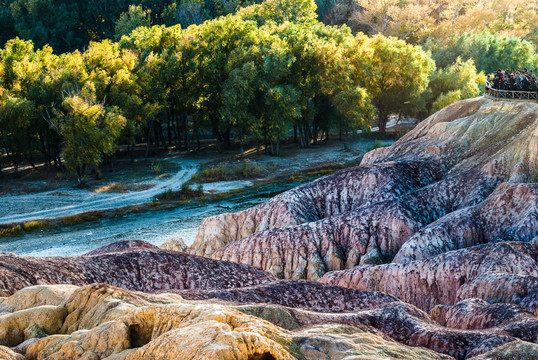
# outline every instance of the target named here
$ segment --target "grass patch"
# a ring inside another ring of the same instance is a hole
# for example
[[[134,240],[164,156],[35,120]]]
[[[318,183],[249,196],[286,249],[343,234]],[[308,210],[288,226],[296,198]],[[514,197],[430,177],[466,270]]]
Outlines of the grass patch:
[[[183,183],[180,191],[173,191],[169,189],[159,194],[154,197],[154,202],[169,201],[177,201],[190,200],[204,197],[203,188],[202,190],[199,186],[197,190],[192,189],[188,183]]]
[[[386,146],[382,144],[381,140],[377,139],[375,139],[373,144],[367,150],[367,151],[371,151],[375,149],[384,147]]]
[[[28,232],[35,231],[42,229],[46,227],[47,227],[47,223],[44,221],[36,220],[32,220],[34,221],[28,221],[23,224],[24,231]]]
[[[257,178],[267,174],[267,169],[257,164],[246,162],[238,164],[221,164],[214,166],[204,167],[192,176],[191,181],[202,183],[221,181],[227,181]]]
[[[99,193],[108,192],[119,193],[123,193],[131,191],[141,191],[150,189],[153,185],[145,183],[131,183],[117,182],[115,183],[111,183],[100,187],[93,190],[95,192]]]
[[[22,233],[22,226],[19,224],[8,224],[4,225],[0,225],[0,238],[4,237],[8,237],[18,235]]]
[[[336,171],[344,169],[347,166],[340,164],[333,165],[323,166],[300,172],[295,172],[290,175],[286,175],[283,177],[277,177],[277,181],[286,182],[286,183],[305,182],[311,181],[317,178],[331,174]]]
[[[151,167],[151,171],[152,169],[153,174],[157,175],[161,175],[163,172],[163,168],[160,162],[152,162]]]
[[[59,226],[66,227],[64,226],[69,226],[84,222],[93,221],[100,219],[105,217],[106,211],[95,210],[97,211],[91,211],[83,213],[57,218],[57,222]]]

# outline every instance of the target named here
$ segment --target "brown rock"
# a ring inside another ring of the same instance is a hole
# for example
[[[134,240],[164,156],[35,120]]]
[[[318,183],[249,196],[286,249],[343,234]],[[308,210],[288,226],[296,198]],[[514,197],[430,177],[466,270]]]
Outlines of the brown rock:
[[[166,294],[154,295],[133,292],[102,284],[97,284],[76,289],[63,307],[68,313],[63,327],[59,333],[31,342],[24,350],[26,359],[48,360],[73,359],[122,359],[126,360],[153,359],[286,359],[319,359],[319,354],[325,354],[327,359],[354,359],[358,358],[383,359],[389,354],[395,359],[446,359],[450,358],[425,349],[414,349],[395,342],[380,334],[369,332],[365,326],[335,325],[316,326],[292,332],[285,330],[257,317],[251,316],[230,307],[217,304],[188,302],[175,295]],[[26,309],[13,313],[15,315],[32,309]]]
[[[328,312],[345,312],[354,311],[376,307],[386,303],[397,301],[396,298],[380,292],[371,292],[325,285],[310,281],[278,281],[271,283],[244,288],[223,290],[185,290],[176,292],[186,299],[197,300],[213,299],[237,303],[264,303],[277,304],[282,306]]]
[[[236,214],[226,214],[204,219],[190,252],[259,267],[281,278],[319,279],[325,272],[352,268],[358,265],[404,262],[431,257],[449,251],[493,241],[530,241],[538,235],[538,184],[531,182],[538,170],[538,105],[531,103],[497,102],[482,98],[457,102],[435,114],[389,148],[367,154],[359,167],[341,171],[284,193],[265,203]]]
[[[170,238],[165,241],[160,247],[161,249],[182,252],[186,252],[188,248],[188,247],[185,243],[182,237],[176,237],[174,238]]]
[[[408,262],[428,258],[446,252],[488,242],[517,239],[521,241],[531,241],[538,232],[538,183],[532,184],[525,184],[503,183],[482,202],[477,205],[452,212],[420,230],[405,242],[394,259],[394,262]]]
[[[264,203],[250,209],[238,213],[217,215],[203,220],[195,240],[189,251],[194,254],[208,256],[228,244],[252,234],[276,228],[284,228],[335,216],[380,202],[390,200],[434,182],[440,174],[438,165],[417,161],[410,161],[405,163],[390,162],[347,169],[335,173],[281,194]]]
[[[255,285],[275,280],[272,276],[260,270],[248,266],[214,260],[172,251],[161,250],[156,248],[127,248],[123,250],[111,250],[109,246],[105,252],[97,250],[97,255],[66,257],[52,257],[46,258],[20,257],[10,253],[0,253],[0,288],[14,291],[30,285],[43,284],[69,284],[82,285],[103,282],[128,289],[142,291],[151,291],[169,289],[215,289]]]
[[[520,305],[532,313],[536,307],[536,284],[538,276],[538,246],[532,243],[514,242],[503,242],[476,246],[439,255],[430,259],[414,261],[406,264],[394,263],[377,266],[360,266],[353,269],[327,273],[320,281],[323,283],[372,291],[380,291],[393,295],[426,311],[430,311],[437,304],[453,305],[458,301],[467,298],[481,298],[488,301],[509,302]]]
[[[14,352],[8,348],[4,346],[0,345],[0,359],[5,360],[25,360],[24,356],[21,355]]]
[[[494,304],[490,304],[483,300],[479,299],[467,299],[457,303],[453,306],[439,305],[432,309],[432,317],[441,324],[450,328],[470,330],[478,330],[495,328],[496,332],[503,333],[527,341],[534,342],[538,342],[538,318],[517,305],[502,303]]]
[[[147,242],[140,240],[122,240],[100,247],[89,252],[84,255],[99,255],[118,252],[129,249],[158,249],[158,247]]]
[[[538,345],[532,343],[520,341],[513,341],[488,352],[472,358],[469,360],[515,360],[513,359],[522,360],[534,360],[538,358]]]

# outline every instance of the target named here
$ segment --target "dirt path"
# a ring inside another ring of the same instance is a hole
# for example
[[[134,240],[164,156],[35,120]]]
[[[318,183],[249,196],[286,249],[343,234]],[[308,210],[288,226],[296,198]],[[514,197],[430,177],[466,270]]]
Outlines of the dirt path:
[[[300,171],[306,169],[329,164],[346,164],[360,159],[374,144],[374,139],[357,139],[343,142],[339,141],[333,141],[327,144],[313,146],[309,149],[298,149],[296,145],[289,144],[281,157],[277,157],[256,153],[254,149],[250,149],[244,157],[236,153],[218,154],[214,152],[208,152],[195,155],[178,155],[157,160],[163,162],[172,162],[180,165],[181,169],[171,176],[165,179],[159,178],[139,180],[135,178],[127,179],[131,183],[141,183],[147,185],[145,189],[125,192],[100,192],[90,189],[78,189],[66,186],[50,190],[19,194],[10,194],[0,195],[0,224],[19,222],[74,215],[90,211],[117,208],[150,202],[159,194],[169,189],[174,190],[179,190],[184,182],[188,181],[204,164],[224,162],[228,164],[236,162],[252,162],[271,170],[268,176],[287,171]],[[204,190],[209,191],[225,191],[237,188],[243,188],[252,184],[250,180],[239,180],[204,184]],[[380,141],[383,146],[390,145],[393,141]]]
[[[0,197],[0,203],[4,204],[0,210],[0,224],[73,215],[94,210],[102,210],[139,204],[152,201],[155,196],[168,189],[178,190],[184,182],[188,181],[199,168],[199,160],[180,160],[181,168],[176,174],[169,178],[161,181],[155,181],[153,186],[147,190],[135,191],[125,193],[95,192],[90,190],[66,189],[21,195],[7,195]]]

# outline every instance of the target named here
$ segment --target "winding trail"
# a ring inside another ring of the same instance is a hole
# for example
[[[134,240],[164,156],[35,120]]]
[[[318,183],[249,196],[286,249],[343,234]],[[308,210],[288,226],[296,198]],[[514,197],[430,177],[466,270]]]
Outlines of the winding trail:
[[[97,193],[90,190],[79,190],[65,189],[66,196],[58,197],[58,190],[33,194],[19,195],[5,195],[0,197],[0,224],[25,221],[74,215],[95,210],[102,210],[140,204],[152,201],[155,196],[168,189],[176,190],[180,189],[182,184],[190,179],[200,166],[200,161],[180,159],[181,168],[174,176],[162,181],[151,181],[155,185],[146,190],[123,193]]]

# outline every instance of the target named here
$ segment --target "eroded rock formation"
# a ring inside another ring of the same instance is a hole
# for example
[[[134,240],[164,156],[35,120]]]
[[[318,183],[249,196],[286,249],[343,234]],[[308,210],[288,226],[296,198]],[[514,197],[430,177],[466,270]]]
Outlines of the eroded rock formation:
[[[350,269],[358,265],[387,263],[392,261],[405,263],[417,259],[426,259],[447,251],[495,241],[530,241],[538,235],[538,184],[532,183],[538,173],[538,104],[507,102],[476,98],[456,103],[433,115],[389,148],[378,149],[366,154],[360,167],[341,171],[284,193],[265,203],[239,213],[221,215],[204,219],[194,243],[189,252],[255,266],[282,278],[297,278],[318,279],[327,271]]]
[[[188,247],[185,243],[182,237],[177,237],[173,238],[170,238],[166,240],[163,244],[161,244],[160,248],[165,250],[169,250],[181,252],[185,252],[189,248]]]
[[[215,299],[237,303],[270,303],[290,307],[329,312],[345,312],[361,310],[376,307],[383,304],[398,301],[395,297],[379,292],[372,292],[327,285],[309,281],[276,281],[272,283],[243,288],[222,290],[184,290],[175,292],[187,299],[199,300],[208,299]]]
[[[151,295],[133,292],[102,284],[96,284],[87,287],[45,290],[46,286],[29,288],[23,294],[14,294],[31,307],[0,316],[0,340],[11,346],[27,359],[115,359],[133,360],[140,359],[314,359],[324,358],[337,360],[361,357],[371,359],[385,359],[388,353],[393,359],[449,359],[450,357],[425,349],[409,347],[391,340],[382,334],[365,326],[357,326],[338,324],[316,325],[294,331],[285,330],[269,322],[228,306],[216,304],[186,302],[176,295],[171,294]],[[43,293],[52,294],[46,306],[50,310],[49,323],[32,315],[43,310],[43,305],[31,306],[33,294],[39,294],[43,298]],[[0,351],[9,355],[8,359],[23,359],[12,350],[0,346]],[[41,330],[41,338],[29,332],[29,328]],[[56,294],[72,295],[60,302]],[[9,298],[0,301],[2,305],[15,300]],[[19,321],[4,321],[8,318]]]
[[[388,357],[395,359],[462,359],[497,350],[512,353],[514,348],[524,348],[527,353],[536,355],[538,350],[511,333],[508,324],[536,324],[521,308],[508,311],[492,311],[486,303],[459,304],[443,313],[447,322],[467,317],[461,313],[461,309],[472,312],[481,309],[492,315],[493,322],[480,324],[486,331],[446,328],[434,321],[429,315],[413,306],[387,297],[360,306],[360,296],[356,301],[356,310],[336,313],[319,305],[315,312],[305,309],[305,303],[290,301],[295,307],[264,304],[239,305],[241,301],[252,302],[249,298],[233,298],[236,304],[186,300],[174,293],[150,294],[130,291],[103,284],[95,284],[83,287],[44,285],[29,287],[7,298],[0,299],[0,341],[11,348],[0,348],[14,359],[55,359],[156,359],[160,358],[189,359],[381,359]],[[200,298],[200,292],[183,290],[182,295]],[[251,291],[258,296],[259,290],[246,287],[245,293]],[[282,282],[290,287],[298,283]],[[268,296],[269,303],[278,301]],[[205,292],[215,296],[219,292]]]
[[[535,284],[538,280],[538,244],[521,242],[499,242],[499,243],[480,245],[469,248],[453,251],[424,260],[413,261],[407,264],[393,263],[376,266],[361,266],[346,270],[329,272],[319,281],[323,283],[373,291],[382,291],[395,296],[428,312],[438,304],[452,305],[461,300],[468,298],[480,298],[489,302],[511,302],[521,306],[532,313],[538,308],[538,288]]]
[[[254,285],[274,281],[272,276],[260,270],[248,266],[205,258],[172,251],[161,250],[148,243],[128,241],[113,244],[95,250],[88,255],[69,257],[52,257],[44,258],[20,257],[11,253],[0,252],[0,288],[11,293],[26,286],[41,284],[64,284],[83,285],[104,282],[127,289],[142,291],[152,291],[168,289],[221,289]]]

